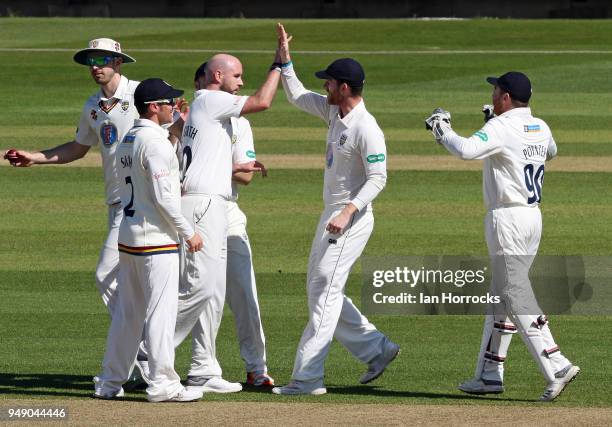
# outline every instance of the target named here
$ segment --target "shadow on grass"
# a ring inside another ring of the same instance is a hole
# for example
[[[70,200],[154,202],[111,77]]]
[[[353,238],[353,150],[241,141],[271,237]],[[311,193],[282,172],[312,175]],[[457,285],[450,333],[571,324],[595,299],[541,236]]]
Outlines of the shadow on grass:
[[[405,398],[448,399],[452,399],[460,401],[473,400],[499,401],[516,402],[533,402],[533,400],[527,399],[517,399],[476,395],[442,393],[415,391],[411,391],[407,390],[403,391],[385,389],[375,386],[332,386],[326,386],[328,393],[336,394],[384,397]]]
[[[88,375],[46,374],[27,373],[29,374],[4,373],[0,373],[0,394],[9,394],[36,397],[70,397],[91,398],[93,391],[93,377]],[[142,398],[125,396],[122,400],[133,401],[142,401]]]
[[[27,373],[29,374],[0,373],[0,394],[8,394],[35,397],[54,397],[91,398],[93,391],[93,377],[86,375],[44,374]],[[340,395],[364,396],[398,398],[433,399],[449,399],[459,401],[479,400],[484,401],[533,402],[533,400],[483,396],[403,390],[391,390],[373,386],[339,386],[331,385],[327,387],[329,394]],[[244,392],[251,393],[261,393],[270,394],[271,388],[254,387],[243,384]],[[120,400],[127,401],[146,402],[145,395],[135,395],[133,391]]]

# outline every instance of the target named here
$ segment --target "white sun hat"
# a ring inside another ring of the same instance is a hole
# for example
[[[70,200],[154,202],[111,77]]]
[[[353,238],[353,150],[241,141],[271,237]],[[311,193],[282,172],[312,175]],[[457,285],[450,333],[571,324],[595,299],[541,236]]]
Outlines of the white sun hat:
[[[83,65],[89,65],[87,61],[88,55],[93,52],[97,52],[111,54],[111,56],[122,57],[124,63],[136,62],[135,59],[124,53],[122,53],[120,43],[108,38],[99,38],[90,41],[88,47],[88,48],[78,51],[74,56],[75,63],[76,62]]]

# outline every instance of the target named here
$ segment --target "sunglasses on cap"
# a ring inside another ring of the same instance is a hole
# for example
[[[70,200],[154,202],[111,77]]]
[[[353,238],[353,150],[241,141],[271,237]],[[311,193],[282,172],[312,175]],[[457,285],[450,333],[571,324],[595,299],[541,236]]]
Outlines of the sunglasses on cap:
[[[91,57],[87,58],[87,62],[89,66],[103,66],[107,65],[113,61],[114,57],[110,56],[106,56],[102,57]]]
[[[158,100],[150,101],[145,101],[144,104],[169,104],[167,105],[174,106],[175,104],[175,100],[173,99],[162,99]]]

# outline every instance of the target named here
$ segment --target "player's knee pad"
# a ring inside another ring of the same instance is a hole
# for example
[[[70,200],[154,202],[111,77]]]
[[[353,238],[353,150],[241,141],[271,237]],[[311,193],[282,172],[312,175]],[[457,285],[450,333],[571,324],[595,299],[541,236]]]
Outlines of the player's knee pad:
[[[555,343],[551,333],[548,325],[549,321],[546,315],[543,314],[537,318],[536,322],[538,326],[542,332],[546,346],[544,350],[544,355],[549,358],[556,353],[560,352],[559,346]]]
[[[489,343],[484,355],[485,359],[490,362],[499,364],[503,364],[506,358],[508,349],[511,341],[512,335],[517,332],[517,328],[513,323],[506,319],[501,320],[497,319],[494,322]]]
[[[525,338],[531,351],[536,355],[546,355],[545,335],[542,329],[547,323],[546,317],[543,315],[514,315],[512,319],[521,333]],[[554,353],[554,349],[551,349],[551,354]]]

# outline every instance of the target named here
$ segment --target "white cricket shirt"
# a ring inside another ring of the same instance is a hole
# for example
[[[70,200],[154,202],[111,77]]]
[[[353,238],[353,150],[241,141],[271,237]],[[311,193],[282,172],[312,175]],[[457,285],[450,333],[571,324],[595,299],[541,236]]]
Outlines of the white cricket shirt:
[[[256,155],[254,145],[252,130],[250,123],[245,117],[231,118],[232,130],[232,162],[240,164],[250,162],[256,160]],[[235,202],[238,198],[239,186],[236,182],[232,181],[232,192],[231,201]]]
[[[249,121],[245,117],[231,118],[232,130],[233,133],[232,138],[232,163],[244,163],[256,160],[252,131]],[[232,194],[231,198],[227,203],[228,235],[243,235],[243,238],[247,238],[245,229],[246,225],[246,216],[240,209],[237,202],[240,184],[238,184],[232,180]]]
[[[326,207],[333,206],[342,207],[352,202],[360,211],[365,208],[371,209],[371,203],[384,187],[386,182],[386,148],[384,135],[373,116],[366,110],[364,102],[360,102],[349,114],[342,118],[339,114],[339,107],[327,104],[327,97],[305,89],[297,77],[292,65],[282,69],[282,82],[289,101],[304,111],[321,118],[328,126],[325,175],[323,196]]]
[[[444,135],[441,142],[450,152],[463,159],[484,159],[483,176],[483,189],[485,206],[489,209],[512,206],[536,206],[541,202],[545,161],[555,156],[557,152],[557,148],[548,125],[542,120],[532,116],[530,108],[514,108],[488,121],[482,128],[469,138],[463,138],[451,130]]]
[[[248,97],[234,95],[221,91],[212,91],[204,89],[196,92],[196,97],[191,105],[188,119],[184,126],[182,137],[183,190],[184,194],[196,194],[219,195],[227,200],[231,199],[232,191],[231,181],[232,173],[232,129],[230,118],[239,116]]]
[[[88,146],[93,146],[99,143],[104,173],[106,203],[110,205],[119,202],[119,186],[115,161],[115,153],[117,145],[134,124],[139,115],[134,105],[134,91],[140,82],[129,80],[122,75],[119,85],[114,95],[110,98],[105,98],[101,90],[87,100],[83,108],[75,139],[77,143]]]
[[[119,250],[134,255],[151,255],[157,253],[177,252],[179,237],[190,239],[195,234],[192,228],[181,212],[181,196],[179,164],[174,148],[168,139],[168,131],[148,119],[138,119],[119,145],[116,151],[118,175],[121,183],[120,188],[121,203],[124,213],[119,232]]]

